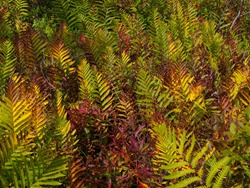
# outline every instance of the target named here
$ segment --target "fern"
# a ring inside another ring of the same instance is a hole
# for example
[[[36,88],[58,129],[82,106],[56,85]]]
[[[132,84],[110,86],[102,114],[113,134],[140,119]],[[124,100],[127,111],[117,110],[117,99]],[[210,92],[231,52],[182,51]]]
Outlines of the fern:
[[[0,3],[1,8],[0,9],[0,15],[1,19],[0,26],[1,30],[0,31],[0,38],[12,38],[14,31],[10,28],[12,28],[11,26],[11,22],[9,22],[10,16],[11,16],[9,11],[7,11],[7,6],[4,6],[3,2],[1,5]]]
[[[55,0],[57,1],[53,1],[53,5],[54,11],[59,22],[65,21],[67,24],[70,30],[76,30],[80,28],[81,28],[79,13],[78,14],[77,6],[79,6],[80,5],[78,1],[60,0]]]
[[[138,96],[138,98],[137,102],[140,107],[140,110],[144,112],[149,115],[149,114],[154,112],[156,109],[159,110],[158,108],[162,109],[167,114],[166,108],[169,106],[173,99],[173,96],[171,95],[168,87],[163,85],[161,79],[155,76],[156,77],[151,77],[148,72],[145,71],[141,69],[138,75],[137,82],[137,86],[136,93]]]
[[[72,164],[70,169],[71,187],[80,188],[84,186],[84,179],[82,177],[84,173],[84,172],[86,169],[87,168],[83,166],[83,162],[81,158],[77,155],[73,160]]]
[[[152,24],[149,31],[153,39],[152,40],[154,41],[155,47],[154,49],[156,53],[157,53],[163,58],[158,60],[163,61],[169,60],[168,59],[169,55],[168,50],[169,48],[167,32],[167,24],[165,23],[159,18],[160,16],[157,9],[154,9],[152,15]]]
[[[66,75],[68,75],[74,72],[76,70],[73,67],[74,61],[71,59],[69,50],[65,47],[64,43],[60,42],[58,43],[56,43],[51,46],[51,57],[54,58],[55,63],[63,70]]]
[[[91,38],[90,43],[91,50],[93,54],[98,66],[101,67],[101,64],[99,64],[101,61],[106,51],[110,47],[115,49],[116,47],[117,38],[112,33],[100,28],[99,29],[95,27],[90,27],[90,31],[88,32],[92,33],[90,35]]]
[[[202,180],[206,175],[206,182],[204,186],[208,187],[212,186],[211,182],[215,179],[218,180],[212,185],[215,187],[221,187],[223,179],[226,175],[229,169],[228,163],[230,159],[228,156],[220,160],[216,163],[212,163],[211,168],[206,169],[206,162],[208,158],[211,158],[211,154],[208,153],[208,148],[210,143],[208,143],[199,151],[193,153],[195,139],[193,134],[187,135],[185,131],[181,132],[176,136],[175,130],[172,130],[164,124],[159,124],[161,125],[157,125],[152,129],[154,130],[153,134],[156,138],[156,146],[157,150],[153,163],[168,174],[163,176],[164,183],[169,187],[180,187],[193,186],[198,184],[203,185]],[[187,139],[192,135],[192,140],[191,145]],[[221,168],[221,173],[218,173]]]
[[[198,27],[196,15],[197,14],[195,9],[190,3],[186,9],[183,5],[182,5],[180,1],[174,1],[172,6],[173,12],[170,18],[169,29],[171,33],[175,40],[179,39],[183,46],[184,50],[188,55],[191,50],[194,43],[194,38],[200,33],[196,31]]]
[[[237,99],[241,102],[246,106],[248,106],[250,102],[249,88],[248,83],[249,83],[248,79],[250,74],[249,70],[250,71],[249,67],[247,63],[248,61],[248,57],[244,62],[244,64],[242,68],[239,68],[234,71],[231,77],[231,81],[232,81],[228,87],[229,89],[229,95],[232,101],[236,101],[234,100]]]
[[[82,60],[78,67],[78,73],[80,89],[80,98],[83,100],[87,100],[93,102],[95,95],[94,95],[97,85],[96,81],[95,76],[90,66],[85,59],[83,60]]]
[[[228,168],[227,164],[230,160],[230,158],[228,157],[224,157],[224,158],[218,161],[219,162],[214,162],[212,163],[210,171],[209,170],[208,174],[206,178],[206,186],[210,187],[211,186],[213,185],[213,187],[220,187],[217,185],[221,185],[223,180],[223,179],[227,173],[229,169]],[[218,177],[216,179],[216,184],[214,184],[213,179],[217,173],[221,170],[222,167],[222,170]]]
[[[121,95],[119,99],[119,104],[118,102],[116,106],[116,110],[118,113],[118,117],[121,119],[126,119],[134,115],[135,113],[133,106],[134,105],[132,101],[124,94],[122,95]]]
[[[102,74],[97,72],[92,71],[89,64],[84,59],[79,66],[78,69],[79,78],[80,82],[80,97],[83,99],[92,101],[92,103],[95,99],[96,101],[101,107],[104,111],[111,107],[114,97],[109,83],[104,79]]]
[[[196,176],[194,177],[188,178],[173,185],[168,186],[168,188],[182,188],[187,187],[187,186],[192,184],[193,183],[201,181],[201,178]]]
[[[19,17],[20,16],[25,17],[29,15],[28,11],[29,5],[27,1],[25,0],[12,0],[11,3],[13,3],[12,6],[15,7],[16,15],[18,19]]]
[[[26,31],[27,30],[29,25],[28,22],[26,22],[29,15],[29,5],[27,1],[28,0],[10,0],[8,4],[8,8],[11,16],[10,15],[9,22],[10,22],[12,27],[17,29],[14,31],[20,36],[22,36],[22,33]]]
[[[8,134],[14,134],[12,133],[18,134],[28,128],[31,117],[31,113],[29,109],[28,108],[27,101],[23,100],[21,101],[12,101],[7,98],[4,97],[3,100],[6,102],[1,102],[0,105],[0,113],[2,114],[1,117],[1,123],[0,125],[4,132],[5,132]]]
[[[66,114],[64,108],[61,104],[60,93],[57,105],[58,111],[58,121],[57,121],[52,134],[47,121],[47,117],[45,113],[46,99],[40,96],[38,87],[31,83],[29,90],[22,79],[13,77],[13,79],[8,86],[7,91],[7,96],[3,96],[0,106],[1,119],[0,126],[1,135],[5,134],[5,137],[1,136],[0,155],[0,185],[4,187],[10,186],[19,187],[33,187],[58,186],[62,184],[62,178],[65,177],[68,166],[68,161],[69,157],[74,151],[76,142],[74,134],[70,132],[70,125],[66,119]]]
[[[222,169],[219,173],[217,179],[216,177],[216,182],[213,187],[214,188],[218,188],[222,187],[223,181],[224,179],[227,175],[230,169],[229,165],[228,167],[227,165],[226,167]]]
[[[110,30],[111,30],[114,28],[115,24],[115,20],[118,20],[120,16],[119,17],[118,9],[117,5],[114,3],[107,1],[96,1],[94,5],[98,10],[94,18],[96,18],[94,20],[98,26],[99,27],[104,27]]]
[[[221,50],[221,48],[223,44],[223,40],[220,34],[215,32],[215,25],[216,24],[212,23],[205,22],[203,28],[202,32],[202,36],[203,44],[208,48],[210,53],[212,57],[210,58],[210,64],[212,69],[217,72],[218,70],[218,65],[219,67],[217,60],[219,59],[219,55]],[[215,59],[212,58],[213,56]]]
[[[103,80],[102,74],[96,74],[97,83],[98,89],[96,94],[98,95],[100,103],[101,103],[101,106],[103,110],[104,111],[111,107],[112,103],[112,102],[114,99],[113,94],[109,85],[105,80],[104,78]]]
[[[17,60],[15,56],[13,44],[9,41],[5,41],[0,47],[0,67],[1,65],[0,72],[0,83],[1,85],[0,92],[3,92],[4,87],[5,89],[7,79],[14,73],[16,61]]]

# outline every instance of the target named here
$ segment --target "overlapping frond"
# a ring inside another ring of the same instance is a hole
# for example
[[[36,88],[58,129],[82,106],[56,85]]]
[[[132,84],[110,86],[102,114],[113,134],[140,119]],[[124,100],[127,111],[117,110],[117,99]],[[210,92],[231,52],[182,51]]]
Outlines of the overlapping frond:
[[[62,21],[66,22],[70,30],[76,30],[80,28],[81,27],[80,22],[79,15],[77,7],[77,5],[79,6],[76,1],[62,0],[57,0],[53,2],[54,7],[53,5],[55,15],[57,15],[58,19],[59,22],[63,22]]]
[[[168,187],[180,187],[204,185],[206,187],[219,187],[223,184],[223,179],[227,174],[229,170],[228,163],[230,159],[229,157],[225,157],[217,162],[213,162],[210,166],[210,168],[207,168],[209,160],[215,161],[216,159],[212,157],[213,150],[209,152],[209,142],[198,151],[194,152],[195,138],[192,133],[187,134],[185,131],[177,132],[173,129],[167,127],[165,123],[160,125],[156,125],[153,129],[154,130],[153,134],[156,138],[156,147],[158,151],[156,153],[156,157],[154,161],[156,165],[156,168],[158,167],[164,171],[163,179],[164,181],[163,183]],[[205,183],[203,180],[204,176],[206,179]],[[156,171],[160,172],[160,170],[156,169]]]
[[[138,96],[137,102],[142,112],[146,113],[146,115],[150,117],[154,112],[162,110],[166,115],[170,113],[167,110],[167,108],[173,100],[173,94],[172,96],[168,87],[163,85],[161,79],[155,76],[154,77],[149,74],[149,73],[142,69],[141,69],[138,75],[137,82],[137,86],[136,93]]]
[[[58,186],[62,184],[62,178],[66,175],[65,173],[68,168],[68,158],[73,153],[75,141],[74,138],[74,133],[70,133],[70,125],[66,118],[65,109],[61,106],[60,97],[58,104],[58,115],[61,119],[56,122],[55,132],[51,133],[49,129],[47,117],[45,110],[45,106],[47,105],[46,98],[41,96],[38,87],[32,83],[28,89],[23,79],[14,77],[7,89],[7,96],[1,96],[2,100],[0,106],[1,119],[0,123],[1,143],[5,143],[0,145],[0,178],[0,185],[4,187],[12,186],[19,187],[33,187]],[[48,134],[53,135],[51,138]]]
[[[197,30],[199,27],[197,18],[196,13],[197,15],[196,9],[190,4],[189,3],[187,7],[184,7],[180,1],[174,1],[172,6],[173,12],[171,15],[171,17],[169,25],[169,29],[174,39],[174,40],[179,39],[181,42],[185,51],[187,54],[191,51],[194,44],[195,35],[196,36],[200,34]]]
[[[86,61],[87,60],[83,60],[79,66],[78,68],[78,72],[80,84],[80,97],[85,100],[96,101],[102,108],[104,110],[108,109],[112,104],[112,102],[114,99],[111,88],[108,82],[104,79],[102,74],[97,72],[94,72]]]
[[[22,66],[24,66],[28,75],[28,71],[29,72],[33,74],[37,74],[43,62],[42,62],[46,53],[47,47],[47,42],[43,39],[42,38],[39,32],[30,30],[24,33],[22,43],[20,40],[19,46],[20,44],[20,48],[24,48],[25,49],[20,49],[19,54],[19,60],[23,60],[24,61]]]
[[[104,57],[102,57],[105,53],[109,46],[110,47],[115,47],[116,43],[116,39],[114,35],[106,30],[95,28],[93,28],[91,32],[93,33],[92,36],[90,43],[90,45],[91,49],[97,63],[98,62],[99,64],[100,60]]]

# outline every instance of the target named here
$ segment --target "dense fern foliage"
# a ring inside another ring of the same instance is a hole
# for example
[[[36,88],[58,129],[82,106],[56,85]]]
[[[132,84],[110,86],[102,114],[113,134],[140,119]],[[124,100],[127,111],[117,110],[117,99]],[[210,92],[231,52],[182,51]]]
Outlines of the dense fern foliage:
[[[156,187],[207,187],[248,187],[250,183],[250,39],[250,2],[246,0],[237,1],[231,0],[210,1],[206,0],[82,0],[0,0],[0,187],[30,188],[41,187],[70,187],[74,188],[93,187],[137,187],[141,188]]]

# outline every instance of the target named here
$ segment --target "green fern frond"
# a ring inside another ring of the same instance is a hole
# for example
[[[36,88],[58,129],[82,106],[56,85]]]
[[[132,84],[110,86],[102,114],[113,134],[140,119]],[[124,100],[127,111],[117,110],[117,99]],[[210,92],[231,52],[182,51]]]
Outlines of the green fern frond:
[[[172,96],[168,87],[163,85],[161,79],[155,76],[151,76],[148,72],[142,69],[139,72],[137,80],[137,86],[136,93],[139,97],[137,100],[138,103],[141,111],[145,113],[146,116],[150,116],[156,109],[159,110],[159,108],[163,110],[167,113],[167,108],[173,100],[173,96]]]
[[[208,48],[211,55],[218,59],[220,54],[221,48],[223,44],[223,39],[221,35],[215,31],[215,24],[211,22],[204,22],[202,33],[202,36],[203,44]],[[210,66],[215,70],[219,69],[218,68],[218,65],[214,63]]]
[[[103,1],[97,0],[99,1],[95,1],[94,6],[98,11],[96,13],[93,20],[98,27],[107,28],[105,29],[112,30],[115,26],[116,20],[119,20],[121,16],[118,10],[117,3],[116,5],[115,1]]]
[[[191,174],[192,174],[196,171],[193,169],[187,169],[183,170],[171,173],[172,174],[162,177],[166,180],[174,180],[181,177]]]
[[[205,155],[209,147],[209,143],[210,144],[208,141],[206,144],[198,154],[197,152],[197,154],[193,159],[191,163],[191,164],[193,167],[197,166],[198,161],[204,156],[202,155]]]
[[[15,56],[13,44],[9,41],[5,41],[0,47],[0,67],[1,65],[0,72],[0,80],[1,88],[0,92],[3,92],[3,90],[6,85],[6,81],[14,72],[16,61],[17,60]]]
[[[15,7],[20,14],[20,15],[24,16],[28,16],[30,14],[28,13],[29,9],[28,11],[29,6],[28,2],[25,0],[15,0],[15,3],[16,7]]]
[[[63,156],[50,160],[52,161],[43,168],[43,172],[39,174],[38,178],[36,180],[31,186],[33,188],[48,186],[58,186],[62,184],[62,183],[58,181],[58,178],[61,178],[65,176],[64,172],[68,169],[67,166],[68,157]]]
[[[53,4],[54,14],[55,12],[56,17],[61,24],[62,21],[66,22],[70,30],[76,30],[80,28],[81,28],[80,17],[78,9],[78,5],[79,7],[80,5],[77,1],[61,0],[56,0],[52,2]]]
[[[29,5],[27,1],[25,0],[11,0],[9,3],[11,6],[12,11],[16,12],[15,13],[16,18],[19,19],[21,18],[19,17],[25,17],[29,15]]]
[[[223,168],[222,169],[219,173],[217,178],[216,176],[216,181],[213,186],[213,188],[221,188],[223,183],[223,181],[227,175],[230,169],[230,168],[231,167],[227,166]]]
[[[171,163],[167,165],[163,165],[162,164],[161,169],[166,170],[173,170],[171,169],[179,168],[184,166],[188,166],[190,164],[188,162],[184,161],[179,161],[181,162]]]
[[[197,14],[196,9],[190,4],[188,4],[187,8],[182,5],[180,1],[176,1],[174,2],[173,3],[173,8],[172,6],[173,11],[172,15],[170,17],[169,29],[171,33],[175,40],[179,39],[181,42],[183,46],[185,52],[188,53],[191,51],[194,43],[194,39],[199,33],[196,28],[199,28],[198,22],[196,14]]]
[[[61,152],[65,155],[69,155],[73,154],[75,147],[75,143],[76,145],[77,141],[75,137],[74,132],[71,131],[71,126],[70,121],[67,120],[67,113],[65,110],[65,108],[62,103],[63,99],[62,93],[61,92],[57,90],[56,93],[57,106],[57,110],[58,118],[56,124],[57,122],[56,133],[55,131],[56,138],[57,136],[60,141],[57,147],[61,148]]]
[[[157,9],[154,9],[152,15],[152,19],[151,23],[152,23],[149,28],[149,34],[151,35],[154,46],[155,46],[153,50],[162,58],[157,61],[165,61],[168,59],[169,55],[169,48],[167,30],[167,24],[160,19],[160,16]]]
[[[221,159],[218,161],[214,163],[213,162],[210,170],[208,173],[206,180],[206,184],[208,187],[214,185],[212,186],[216,187],[221,184],[222,184],[223,177],[222,176],[226,175],[228,171],[229,170],[227,165],[230,160],[230,158],[228,157],[223,157],[225,158]],[[222,174],[219,174],[219,177],[217,179],[216,184],[213,184],[213,179],[214,181],[215,176],[222,168]]]
[[[207,180],[203,183],[208,187],[211,187],[211,182],[216,178],[216,186],[221,186],[223,179],[229,170],[227,166],[222,170],[221,174],[217,174],[219,170],[225,166],[229,162],[230,158],[228,157],[221,160],[217,162],[212,163],[209,169],[207,169],[205,164],[209,158],[212,158],[212,154],[208,150],[209,146],[209,142],[203,147],[199,151],[194,152],[195,137],[194,137],[193,133],[188,134],[184,131],[178,131],[178,134],[176,134],[174,129],[167,128],[165,124],[160,124],[153,127],[153,135],[156,140],[156,146],[157,150],[153,162],[158,168],[156,168],[156,173],[160,169],[165,171],[167,175],[160,174],[163,178],[163,184],[166,184],[171,187],[180,187],[193,186],[197,183],[201,184],[203,179],[205,175]],[[191,137],[192,139],[191,141],[187,140]]]
[[[84,100],[88,100],[92,102],[94,101],[95,95],[94,95],[97,85],[95,76],[91,68],[89,63],[84,59],[85,60],[82,60],[78,67],[78,73],[80,89],[80,98]]]
[[[195,143],[196,139],[195,141],[195,137],[193,134],[191,140],[191,145],[190,146],[186,152],[186,158],[185,156],[186,161],[190,162],[191,155],[194,149]]]
[[[90,46],[96,61],[96,62],[100,63],[106,51],[110,47],[115,49],[117,45],[116,46],[117,39],[112,33],[107,31],[108,30],[99,29],[95,28],[91,28],[91,36]],[[99,63],[98,65],[100,65]]]
[[[202,181],[201,180],[201,178],[197,176],[193,177],[192,177],[179,182],[173,185],[167,186],[167,188],[184,188],[196,182]]]
[[[47,41],[43,40],[41,37],[39,32],[33,32],[31,35],[31,41],[33,46],[34,52],[37,62],[41,62],[44,57],[44,56],[46,49],[47,45]]]

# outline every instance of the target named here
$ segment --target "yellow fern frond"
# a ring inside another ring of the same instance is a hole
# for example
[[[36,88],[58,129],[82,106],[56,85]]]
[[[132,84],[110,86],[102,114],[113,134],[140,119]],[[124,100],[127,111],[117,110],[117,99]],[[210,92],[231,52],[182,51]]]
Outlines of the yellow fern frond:
[[[73,66],[74,62],[70,56],[70,54],[69,50],[65,47],[64,43],[60,42],[58,43],[56,43],[51,46],[51,57],[55,59],[54,60],[65,73],[68,74],[73,73],[75,70]]]

